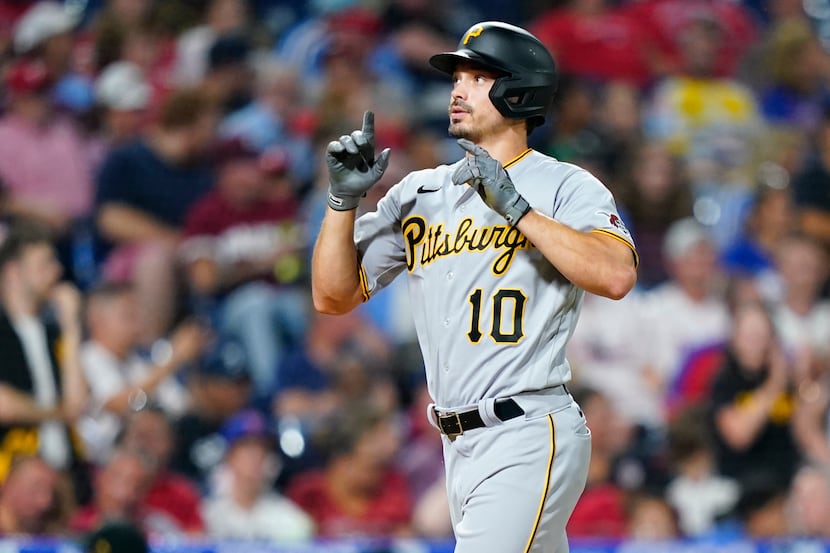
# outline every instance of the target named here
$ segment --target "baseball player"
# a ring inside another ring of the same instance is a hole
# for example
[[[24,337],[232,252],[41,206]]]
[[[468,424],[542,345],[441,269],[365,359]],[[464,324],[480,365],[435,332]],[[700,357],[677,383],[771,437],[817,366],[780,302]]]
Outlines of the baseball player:
[[[454,164],[411,173],[390,189],[375,211],[354,219],[361,196],[380,178],[389,161],[389,148],[375,156],[373,114],[366,112],[361,129],[328,144],[329,204],[313,256],[312,288],[315,307],[326,313],[345,313],[368,299],[401,273],[406,273],[432,404],[427,416],[443,437],[448,492],[457,553],[568,552],[565,526],[585,483],[590,451],[590,430],[564,384],[572,378],[564,349],[576,323],[584,291],[621,299],[635,284],[637,255],[608,190],[590,173],[527,148],[527,133],[542,123],[554,93],[557,75],[554,60],[538,39],[521,28],[498,22],[483,22],[468,29],[455,51],[432,56],[430,64],[453,77],[448,127],[467,155]]]

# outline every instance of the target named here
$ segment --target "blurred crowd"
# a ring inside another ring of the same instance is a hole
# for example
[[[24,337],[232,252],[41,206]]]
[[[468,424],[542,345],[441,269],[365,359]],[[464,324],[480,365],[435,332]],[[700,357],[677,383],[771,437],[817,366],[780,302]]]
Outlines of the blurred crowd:
[[[533,148],[591,170],[611,189],[640,254],[637,290],[619,303],[588,295],[568,353],[575,377],[572,388],[594,433],[588,485],[568,527],[569,536],[640,539],[808,536],[830,539],[830,138],[830,38],[821,35],[830,3],[795,0],[536,0],[475,2],[471,0],[6,0],[0,11],[0,535],[83,536],[115,522],[153,539],[245,538],[294,543],[321,537],[409,536],[451,538],[439,435],[424,417],[428,398],[405,285],[397,281],[350,315],[334,317],[315,314],[309,298],[309,256],[326,204],[327,175],[322,154],[328,141],[359,126],[365,109],[376,113],[378,145],[392,148],[391,166],[360,206],[367,211],[408,171],[454,161],[463,153],[446,133],[450,82],[426,64],[430,54],[454,49],[461,33],[477,20],[498,19],[528,27],[554,52],[562,75],[549,121],[529,137]],[[136,537],[120,526],[111,535]]]

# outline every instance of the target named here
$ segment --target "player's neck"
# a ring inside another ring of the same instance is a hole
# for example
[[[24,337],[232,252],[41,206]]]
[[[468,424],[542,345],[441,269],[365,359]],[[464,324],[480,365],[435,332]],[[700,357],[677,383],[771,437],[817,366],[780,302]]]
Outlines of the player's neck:
[[[512,128],[508,131],[492,137],[485,137],[477,144],[485,149],[494,158],[504,165],[513,160],[528,149],[527,138],[526,132],[523,128]]]

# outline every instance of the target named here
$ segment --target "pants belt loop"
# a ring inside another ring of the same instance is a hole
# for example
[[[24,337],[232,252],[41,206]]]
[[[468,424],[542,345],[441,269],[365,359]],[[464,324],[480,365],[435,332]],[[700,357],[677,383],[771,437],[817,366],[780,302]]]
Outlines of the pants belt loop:
[[[428,403],[426,410],[427,419],[430,425],[436,429],[440,431],[441,430],[436,421],[435,403]]]
[[[495,398],[486,398],[478,401],[478,411],[482,420],[486,426],[493,426],[501,423],[502,421],[495,415],[495,405],[496,401]]]

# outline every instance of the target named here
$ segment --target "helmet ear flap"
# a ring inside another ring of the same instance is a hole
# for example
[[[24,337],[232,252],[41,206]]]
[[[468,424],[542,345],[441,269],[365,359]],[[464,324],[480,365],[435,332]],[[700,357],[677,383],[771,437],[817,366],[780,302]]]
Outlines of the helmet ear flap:
[[[504,117],[518,119],[537,117],[544,119],[546,113],[550,107],[556,86],[550,80],[548,76],[542,75],[525,74],[521,76],[507,76],[496,79],[489,93],[489,97],[496,108]]]

